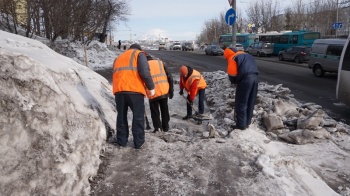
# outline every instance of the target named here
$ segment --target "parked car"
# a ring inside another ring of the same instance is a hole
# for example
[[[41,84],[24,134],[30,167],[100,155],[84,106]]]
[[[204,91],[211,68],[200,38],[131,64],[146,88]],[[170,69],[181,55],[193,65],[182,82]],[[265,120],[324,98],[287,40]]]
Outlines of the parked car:
[[[175,43],[170,46],[170,50],[181,50],[181,44],[178,42]]]
[[[182,44],[182,51],[193,51],[194,50],[193,45],[193,44],[189,42],[186,42]]]
[[[205,51],[206,55],[223,55],[223,51],[224,53],[223,49],[216,45],[210,45],[206,47]]]
[[[246,49],[246,52],[252,55],[255,55],[259,57],[264,55],[270,57],[273,53],[273,43],[269,42],[260,41],[252,44]]]
[[[236,47],[235,48],[239,51],[244,51],[244,48],[242,44],[236,43]],[[229,46],[232,47],[232,44]]]
[[[346,39],[316,39],[313,44],[311,48],[310,61],[309,59],[308,66],[313,72],[316,77],[323,77],[325,73],[325,72],[336,73],[338,72],[340,57],[343,49],[346,42]]]
[[[296,62],[296,63],[300,63],[309,61],[310,57],[311,47],[303,46],[293,46],[293,47],[286,49],[280,51],[278,55],[280,61],[286,60],[290,60]]]

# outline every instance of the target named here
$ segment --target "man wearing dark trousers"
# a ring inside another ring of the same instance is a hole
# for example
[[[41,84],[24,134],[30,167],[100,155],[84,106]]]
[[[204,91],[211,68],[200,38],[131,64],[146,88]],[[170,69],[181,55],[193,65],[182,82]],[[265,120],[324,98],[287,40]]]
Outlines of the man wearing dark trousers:
[[[144,88],[150,89],[148,93],[150,97],[153,97],[155,93],[155,87],[150,72],[149,65],[147,61],[146,56],[138,44],[132,44],[128,50],[118,56],[114,61],[113,78],[113,93],[115,97],[117,112],[117,139],[116,143],[120,146],[124,147],[127,145],[129,134],[128,121],[127,116],[128,108],[130,108],[133,114],[132,127],[132,131],[134,142],[134,147],[137,149],[141,149],[145,141],[145,134],[144,129],[145,123],[144,114],[145,110],[144,99],[146,95],[146,89]]]
[[[252,118],[258,90],[258,81],[259,83],[258,74],[258,70],[257,65],[254,58],[249,54],[239,51],[234,48],[226,48],[224,51],[224,57],[227,59],[228,63],[227,73],[232,84],[236,85],[235,100],[235,117],[236,125],[232,128],[244,130],[250,126]]]
[[[169,129],[169,124],[170,118],[168,106],[168,98],[172,99],[174,95],[174,91],[173,80],[171,73],[167,70],[164,64],[161,60],[157,59],[153,59],[150,55],[147,55],[147,59],[149,64],[152,78],[155,85],[156,94],[152,97],[148,96],[151,113],[152,122],[153,122],[154,129],[153,133],[157,132],[157,131],[161,132],[162,131],[167,132]]]
[[[205,94],[206,82],[203,76],[196,70],[188,66],[182,65],[179,70],[180,74],[180,91],[179,93],[182,97],[184,93],[183,90],[185,89],[187,92],[187,114],[183,119],[183,120],[187,120],[191,118],[192,118],[192,110],[193,102],[198,93],[198,113],[203,115],[204,111],[204,104]],[[198,122],[201,123],[201,121]]]

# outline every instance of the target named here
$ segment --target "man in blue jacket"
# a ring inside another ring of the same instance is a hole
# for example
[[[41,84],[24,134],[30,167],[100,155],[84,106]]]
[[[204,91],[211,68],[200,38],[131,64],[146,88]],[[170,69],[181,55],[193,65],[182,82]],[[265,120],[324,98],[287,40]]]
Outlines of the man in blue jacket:
[[[229,80],[236,86],[235,103],[235,117],[236,125],[232,128],[237,129],[245,130],[251,123],[251,121],[258,90],[258,71],[256,63],[254,58],[249,54],[239,51],[234,48],[226,48],[224,51],[224,57],[228,60],[228,65],[227,72],[229,76]]]

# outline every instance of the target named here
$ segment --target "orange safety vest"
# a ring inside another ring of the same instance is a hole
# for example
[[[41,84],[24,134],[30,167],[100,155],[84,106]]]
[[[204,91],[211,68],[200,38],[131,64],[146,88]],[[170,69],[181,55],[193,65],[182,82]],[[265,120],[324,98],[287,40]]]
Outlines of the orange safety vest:
[[[228,63],[227,72],[229,76],[233,76],[236,77],[238,73],[238,65],[237,65],[235,60],[234,59],[237,55],[244,54],[246,53],[241,51],[236,52],[236,53],[232,51],[232,53],[229,53],[227,57]]]
[[[162,61],[158,60],[152,60],[148,61],[150,67],[150,71],[152,78],[153,81],[155,85],[155,95],[152,97],[149,96],[149,91],[147,91],[147,96],[149,99],[153,99],[160,96],[167,94],[169,91],[169,85],[166,73],[164,69],[164,66]]]
[[[117,57],[114,62],[113,75],[113,94],[124,91],[142,93],[140,94],[146,95],[145,85],[140,76],[137,69],[137,60],[138,56],[142,51],[134,49],[129,49]]]
[[[197,87],[195,92],[195,96],[196,96],[199,89],[203,89],[206,88],[207,85],[206,82],[201,74],[197,71],[193,69],[192,75],[187,79],[185,83],[184,83],[183,79],[182,81],[183,85],[185,88],[188,94],[190,94],[190,87],[195,80],[199,80],[197,84]]]

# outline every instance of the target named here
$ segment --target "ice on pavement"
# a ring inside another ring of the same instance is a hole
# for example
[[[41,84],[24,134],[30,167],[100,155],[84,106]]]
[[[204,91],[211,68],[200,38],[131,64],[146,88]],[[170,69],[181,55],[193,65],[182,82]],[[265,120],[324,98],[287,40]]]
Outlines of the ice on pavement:
[[[185,115],[185,101],[178,93],[178,75],[174,74],[176,81],[174,98],[169,101],[171,119],[170,124],[171,130],[167,133],[156,134],[146,131],[146,144],[144,149],[138,151],[133,148],[132,135],[126,148],[119,148],[107,143],[107,137],[115,131],[116,110],[113,97],[106,79],[92,71],[96,66],[100,69],[103,65],[110,68],[115,57],[104,46],[94,47],[95,54],[90,49],[89,68],[74,61],[81,61],[72,54],[72,59],[58,54],[40,42],[31,39],[0,31],[0,92],[0,128],[1,161],[0,176],[0,193],[6,195],[185,195],[350,195],[350,175],[349,155],[350,149],[349,126],[333,120],[318,106],[312,103],[302,103],[294,99],[290,90],[282,85],[272,85],[260,83],[257,103],[254,113],[254,123],[245,131],[231,130],[230,126],[233,122],[234,88],[230,85],[224,72],[203,72],[208,84],[206,112],[210,112],[214,119],[200,125],[180,119]],[[215,134],[208,134],[215,129]]]

